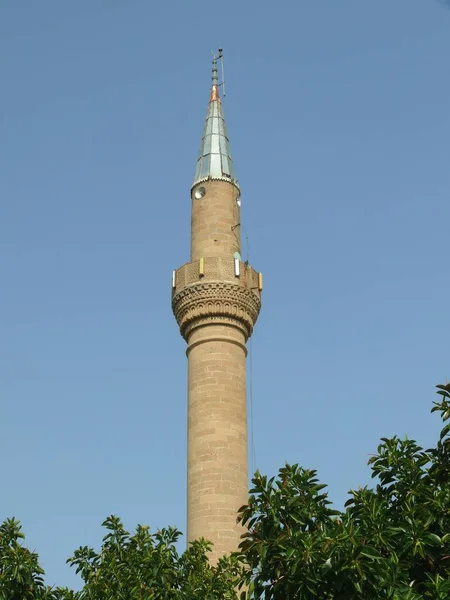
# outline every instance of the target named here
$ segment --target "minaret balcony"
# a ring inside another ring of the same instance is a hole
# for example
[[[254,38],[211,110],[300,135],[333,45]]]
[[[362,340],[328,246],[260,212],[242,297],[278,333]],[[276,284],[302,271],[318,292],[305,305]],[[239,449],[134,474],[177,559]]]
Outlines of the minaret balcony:
[[[214,323],[228,323],[239,327],[244,333],[246,339],[250,336],[258,316],[261,305],[262,275],[255,270],[247,263],[236,258],[206,257],[184,265],[173,272],[172,289],[172,308],[180,328],[181,334],[187,339],[192,329],[203,324]]]

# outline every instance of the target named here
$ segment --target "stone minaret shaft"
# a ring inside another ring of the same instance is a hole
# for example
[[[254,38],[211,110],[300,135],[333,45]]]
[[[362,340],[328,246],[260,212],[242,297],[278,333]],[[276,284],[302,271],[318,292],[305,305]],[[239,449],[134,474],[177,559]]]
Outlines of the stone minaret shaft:
[[[246,344],[258,316],[261,303],[262,276],[241,260],[240,235],[240,191],[234,172],[220,98],[217,74],[217,59],[213,59],[212,86],[203,137],[191,194],[192,208],[191,233],[191,261],[174,272],[172,288],[172,307],[182,335],[187,343],[188,371],[188,462],[187,485],[187,542],[203,537],[214,543],[211,560],[215,562],[221,555],[237,549],[242,531],[236,521],[238,509],[248,501],[248,482],[246,394]]]

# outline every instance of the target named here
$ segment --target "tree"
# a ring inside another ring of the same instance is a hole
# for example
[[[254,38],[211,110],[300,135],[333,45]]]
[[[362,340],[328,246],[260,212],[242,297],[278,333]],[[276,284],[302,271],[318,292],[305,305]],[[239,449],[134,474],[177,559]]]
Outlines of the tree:
[[[223,558],[216,567],[208,563],[208,551],[211,545],[204,540],[195,541],[186,552],[179,555],[175,546],[180,534],[178,530],[171,528],[164,529],[152,535],[147,526],[138,526],[133,535],[125,530],[119,518],[111,516],[103,524],[108,531],[99,552],[87,547],[80,547],[68,561],[80,573],[85,585],[77,597],[80,600],[195,600],[202,598],[209,600],[227,600],[235,598],[235,589],[238,572],[236,560],[232,558]]]
[[[241,509],[239,517],[247,529],[237,554],[223,559],[215,566],[208,564],[209,543],[204,540],[195,541],[188,550],[179,554],[175,546],[181,532],[171,527],[151,534],[147,526],[138,526],[133,534],[126,531],[119,518],[111,516],[103,524],[107,531],[99,551],[81,546],[68,561],[81,575],[84,585],[80,592],[45,587],[37,555],[22,546],[23,535],[19,523],[9,518],[0,527],[0,600],[234,600],[238,597],[245,600],[449,600],[450,590],[450,385],[437,387],[442,399],[431,410],[440,414],[444,425],[435,447],[425,450],[410,439],[382,438],[377,454],[368,461],[377,485],[352,491],[343,511],[334,510],[323,485],[319,482],[315,471],[288,465],[280,469],[278,476],[270,479],[257,473],[254,478],[248,504]]]
[[[435,447],[425,451],[412,439],[382,438],[377,454],[369,460],[373,476],[379,481],[374,489],[364,488],[351,492],[343,512],[332,509],[324,485],[319,483],[315,471],[287,465],[280,470],[277,478],[268,479],[258,473],[254,477],[248,506],[241,508],[240,519],[249,530],[240,546],[240,558],[248,566],[245,578],[252,598],[307,600],[313,599],[330,600],[448,600],[450,594],[450,424],[445,424]],[[434,405],[432,412],[439,412],[444,423],[450,419],[450,385],[437,386],[442,399]]]
[[[24,537],[20,523],[13,518],[5,520],[0,526],[0,600],[71,600],[73,596],[68,590],[60,588],[52,589],[44,584],[43,576],[44,572],[39,564],[38,555],[24,547],[21,543]]]

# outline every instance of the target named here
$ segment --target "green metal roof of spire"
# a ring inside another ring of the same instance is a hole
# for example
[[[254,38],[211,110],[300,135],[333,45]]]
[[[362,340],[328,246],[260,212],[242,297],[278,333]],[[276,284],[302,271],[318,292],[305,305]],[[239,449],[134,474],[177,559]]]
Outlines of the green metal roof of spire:
[[[193,186],[208,179],[229,181],[238,187],[237,180],[234,171],[230,148],[219,92],[217,61],[222,58],[221,50],[219,50],[219,57],[214,56],[212,64],[212,84],[210,97],[202,139],[194,179]]]

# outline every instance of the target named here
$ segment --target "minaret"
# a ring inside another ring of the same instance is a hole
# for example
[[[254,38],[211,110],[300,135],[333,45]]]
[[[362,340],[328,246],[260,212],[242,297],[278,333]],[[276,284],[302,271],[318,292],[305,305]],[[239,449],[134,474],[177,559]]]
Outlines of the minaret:
[[[211,559],[214,563],[222,555],[237,549],[243,529],[236,522],[238,509],[248,501],[247,421],[246,398],[246,344],[258,316],[261,304],[262,276],[241,259],[240,189],[235,176],[219,92],[217,62],[222,50],[213,60],[212,85],[206,119],[191,195],[191,260],[173,273],[172,290],[172,307],[182,335],[187,343],[188,373],[187,543],[203,537],[214,543]]]

